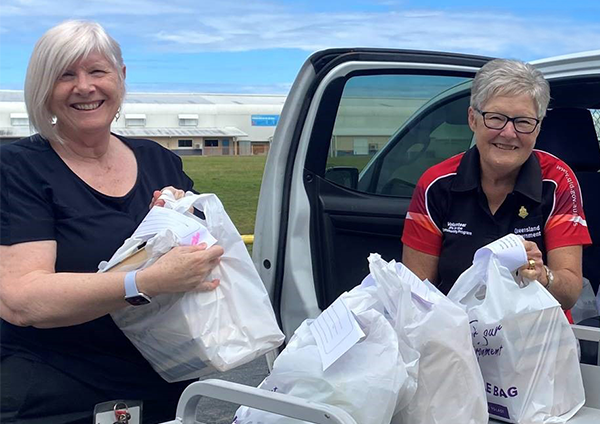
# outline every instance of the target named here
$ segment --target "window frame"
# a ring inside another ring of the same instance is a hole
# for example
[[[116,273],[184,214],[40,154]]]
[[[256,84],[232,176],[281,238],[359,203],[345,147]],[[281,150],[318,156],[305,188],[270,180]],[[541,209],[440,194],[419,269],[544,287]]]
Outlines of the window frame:
[[[12,127],[26,127],[30,126],[30,123],[28,114],[26,113],[16,112],[18,113],[10,113],[10,122]]]
[[[146,127],[147,121],[147,119],[146,114],[125,114],[125,126],[128,127],[136,128],[141,127]]]
[[[178,117],[178,123],[180,127],[198,127],[199,123],[199,118],[198,114],[179,114]]]

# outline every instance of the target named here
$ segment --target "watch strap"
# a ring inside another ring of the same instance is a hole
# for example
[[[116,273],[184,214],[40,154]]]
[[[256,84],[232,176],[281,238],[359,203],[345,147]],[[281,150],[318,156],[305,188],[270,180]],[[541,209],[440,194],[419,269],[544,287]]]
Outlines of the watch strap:
[[[128,272],[125,276],[124,282],[125,294],[125,300],[129,303],[134,306],[138,306],[147,304],[151,302],[151,298],[143,293],[139,292],[136,282],[136,275],[138,270]]]
[[[550,288],[552,285],[554,281],[554,277],[553,273],[547,265],[543,265],[546,273],[547,283],[544,287],[548,290],[550,290]]]
[[[125,292],[125,298],[132,297],[139,295],[139,293],[136,282],[136,275],[138,270],[128,272],[125,276],[124,282]]]

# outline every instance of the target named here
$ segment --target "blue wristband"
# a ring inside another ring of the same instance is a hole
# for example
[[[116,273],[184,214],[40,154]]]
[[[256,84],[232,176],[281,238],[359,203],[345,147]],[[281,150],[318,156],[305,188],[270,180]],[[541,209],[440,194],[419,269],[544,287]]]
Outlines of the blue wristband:
[[[136,306],[145,305],[151,302],[151,298],[143,293],[139,292],[136,283],[136,275],[138,270],[128,272],[125,276],[124,282],[125,292],[125,300],[132,305]]]
[[[124,280],[125,292],[125,298],[130,297],[137,296],[139,293],[136,283],[136,275],[138,271],[139,270],[135,270],[127,273]]]

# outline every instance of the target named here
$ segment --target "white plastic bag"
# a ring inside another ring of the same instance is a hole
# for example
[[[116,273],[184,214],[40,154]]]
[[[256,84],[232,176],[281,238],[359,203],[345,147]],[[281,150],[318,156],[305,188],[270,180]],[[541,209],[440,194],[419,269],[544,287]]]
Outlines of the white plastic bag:
[[[519,265],[506,268],[498,255],[488,245],[476,253],[474,264],[460,276],[447,296],[465,308],[470,318],[473,344],[485,382],[490,416],[503,421],[524,424],[555,424],[564,423],[576,414],[584,403],[584,391],[574,334],[559,304],[541,284],[534,282],[527,285],[519,285],[511,274]],[[497,241],[506,245],[514,242],[506,237],[517,237],[512,234]],[[518,238],[513,246],[524,254],[524,247]],[[491,250],[486,254],[478,254],[486,249]]]
[[[387,263],[378,254],[372,254],[369,258],[371,274],[379,286],[387,287],[386,293],[398,292],[403,287],[411,293],[403,307],[410,318],[406,320],[402,330],[406,332],[409,342],[420,354],[417,387],[415,395],[407,406],[394,416],[392,423],[429,424],[444,424],[448,423],[477,424],[487,423],[488,417],[486,397],[482,376],[471,343],[471,336],[468,316],[465,311],[445,297],[441,292],[427,281],[421,281],[403,265],[394,261]]]
[[[280,345],[285,338],[279,329],[265,288],[253,264],[242,239],[216,195],[212,194],[198,195],[188,192],[185,197],[176,201],[167,198],[166,208],[170,208],[202,222],[224,251],[219,264],[207,279],[220,278],[220,284],[215,290],[208,292],[192,292],[160,295],[153,298],[150,304],[142,306],[130,306],[111,314],[115,322],[160,375],[169,382],[197,378],[214,368],[220,371],[226,371],[251,361]],[[141,267],[146,267],[179,242],[170,231],[162,231],[148,241],[149,258]],[[187,211],[192,206],[201,210],[207,218],[204,222]],[[123,247],[132,243],[128,239]]]
[[[389,423],[399,397],[406,404],[414,394],[416,363],[405,364],[402,352],[414,359],[416,353],[402,342],[398,338],[388,319],[384,317],[381,305],[375,294],[377,287],[359,287],[341,296],[355,316],[366,336],[324,371],[316,341],[310,330],[311,320],[306,320],[296,331],[289,344],[275,360],[271,374],[261,383],[260,388],[292,395],[308,400],[337,406],[349,413],[359,424],[374,423]],[[237,410],[234,424],[284,424],[301,423],[301,421],[242,406]]]
[[[572,318],[575,324],[579,323],[585,319],[595,317],[600,315],[596,305],[596,296],[589,280],[584,277],[583,279],[582,290],[579,298],[576,303],[571,309]]]

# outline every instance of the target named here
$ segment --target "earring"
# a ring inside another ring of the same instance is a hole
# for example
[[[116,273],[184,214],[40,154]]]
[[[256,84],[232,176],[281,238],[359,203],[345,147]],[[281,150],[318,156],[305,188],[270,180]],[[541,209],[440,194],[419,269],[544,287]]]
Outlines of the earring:
[[[115,121],[118,121],[120,117],[120,114],[121,108],[119,107],[116,114],[114,118]]]

